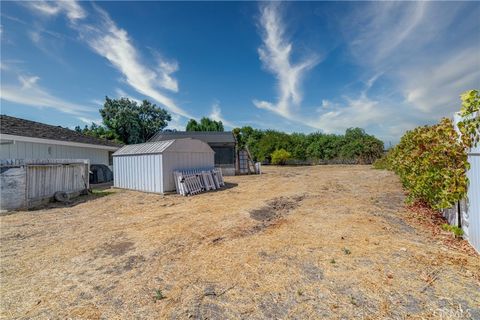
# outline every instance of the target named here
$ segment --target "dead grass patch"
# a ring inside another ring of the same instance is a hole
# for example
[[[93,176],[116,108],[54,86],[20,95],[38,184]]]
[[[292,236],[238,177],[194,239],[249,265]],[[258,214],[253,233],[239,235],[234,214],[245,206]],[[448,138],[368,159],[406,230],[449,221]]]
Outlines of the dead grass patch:
[[[479,259],[430,235],[412,220],[403,205],[403,192],[397,177],[386,171],[372,170],[367,166],[311,166],[307,167],[265,167],[266,175],[227,177],[233,188],[192,197],[168,196],[117,190],[108,196],[94,198],[70,207],[53,207],[32,212],[26,211],[0,217],[0,279],[0,318],[158,319],[436,319],[445,315],[446,319],[479,318],[480,285],[477,273],[480,268]]]

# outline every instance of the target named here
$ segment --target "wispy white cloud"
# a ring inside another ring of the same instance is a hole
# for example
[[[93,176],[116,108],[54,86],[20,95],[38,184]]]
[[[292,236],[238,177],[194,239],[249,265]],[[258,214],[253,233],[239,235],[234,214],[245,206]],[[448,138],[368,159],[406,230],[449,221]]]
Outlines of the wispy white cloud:
[[[387,67],[396,59],[399,52],[409,51],[409,46],[415,46],[419,45],[412,40],[412,36],[421,32],[420,28],[428,10],[428,2],[412,2],[408,3],[394,2],[378,2],[359,6],[351,13],[346,15],[343,21],[343,31],[346,39],[355,57],[364,64],[369,64],[370,67]],[[429,35],[424,34],[420,37],[428,37]]]
[[[171,116],[172,120],[168,122],[168,129],[176,130],[180,131],[184,131],[186,127],[186,120],[177,114],[172,114]]]
[[[77,117],[77,119],[78,119],[84,123],[88,125],[92,125],[90,124],[95,123],[97,125],[102,125],[103,123],[101,118],[95,118],[81,117]]]
[[[181,116],[190,118],[192,117],[161,90],[167,90],[178,93],[178,82],[172,75],[178,68],[178,63],[162,59],[157,54],[157,66],[151,67],[143,62],[140,54],[134,45],[132,40],[127,31],[117,26],[107,13],[97,6],[93,5],[94,11],[89,13],[90,22],[86,21],[87,13],[77,1],[46,2],[42,1],[34,4],[28,4],[29,8],[44,15],[51,16],[61,13],[65,13],[71,22],[70,26],[78,32],[81,39],[95,52],[109,61],[113,67],[125,77],[124,81],[138,92],[154,100],[172,112]]]
[[[468,48],[460,52],[453,53],[447,60],[439,61],[434,65],[428,65],[421,68],[417,66],[409,66],[402,70],[398,71],[401,81],[401,88],[407,102],[413,106],[419,111],[437,116],[438,114],[445,115],[459,108],[459,94],[468,89],[478,88],[480,84],[480,45],[476,48]]]
[[[303,120],[310,126],[321,130],[328,133],[340,133],[351,127],[368,127],[373,123],[377,123],[385,120],[389,115],[385,112],[384,108],[380,107],[380,102],[367,96],[364,91],[360,96],[355,98],[345,97],[343,98],[344,102],[340,103],[336,103],[328,100],[322,100],[322,107],[327,110],[317,117],[308,117]]]
[[[472,10],[466,7],[467,3],[439,3],[422,1],[420,2],[391,2],[371,3],[346,16],[343,26],[343,32],[354,58],[360,65],[365,66],[374,72],[381,72],[392,84],[392,90],[404,97],[404,101],[398,101],[399,106],[405,103],[412,107],[412,112],[423,113],[416,122],[419,124],[427,118],[435,120],[442,116],[450,116],[458,107],[458,97],[461,92],[478,86],[480,82],[480,41],[464,41],[464,37],[452,36],[451,30],[465,34],[478,33],[478,17],[480,10],[478,6]]]
[[[72,22],[81,19],[85,18],[87,15],[86,11],[75,1],[67,0],[61,0],[59,1],[27,1],[23,3],[25,5],[29,7],[33,10],[43,15],[48,16],[55,16],[61,13],[65,13],[66,15]]]
[[[357,80],[365,86],[356,92],[349,90],[348,95],[321,100],[321,105],[313,116],[302,113],[300,107],[302,95],[295,95],[294,84],[299,85],[296,74],[289,69],[292,44],[286,40],[283,23],[279,17],[279,3],[262,7],[261,23],[264,33],[260,56],[266,68],[278,77],[280,96],[277,104],[255,100],[257,106],[274,112],[291,121],[329,132],[339,133],[350,127],[358,126],[370,129],[385,140],[397,141],[403,132],[416,126],[434,122],[443,116],[449,116],[459,108],[458,94],[466,90],[480,85],[480,42],[466,40],[451,33],[453,23],[457,31],[466,34],[478,33],[478,18],[480,7],[476,7],[472,13],[465,3],[453,4],[425,2],[373,2],[356,7],[352,12],[345,14],[339,28],[353,59],[364,71],[359,76],[367,81]],[[305,73],[308,67],[301,69],[300,75]],[[293,113],[291,106],[299,106]],[[295,80],[285,81],[290,76]]]
[[[158,58],[158,69],[157,67],[159,86],[164,88],[170,90],[174,92],[178,92],[179,88],[178,87],[178,83],[176,79],[172,77],[172,74],[177,71],[178,71],[179,67],[177,62],[169,62]]]
[[[307,57],[297,63],[291,63],[292,49],[292,43],[286,38],[284,24],[281,18],[279,3],[272,2],[261,6],[261,12],[260,23],[261,27],[263,44],[258,50],[259,55],[264,67],[276,77],[278,89],[278,101],[275,103],[264,101],[254,100],[253,103],[259,108],[275,112],[286,118],[292,118],[292,108],[299,106],[302,100],[301,82],[305,72],[312,68],[319,62],[319,58],[316,56]]]
[[[237,125],[225,119],[222,115],[220,105],[218,101],[216,101],[212,106],[212,110],[210,115],[208,116],[212,119],[216,121],[221,121],[224,126],[232,128],[238,127]]]
[[[63,113],[70,114],[78,117],[85,116],[88,112],[93,110],[90,107],[70,102],[64,99],[58,97],[52,94],[47,90],[41,87],[38,83],[40,79],[38,76],[27,76],[22,75],[18,76],[18,83],[15,85],[7,85],[9,84],[2,85],[2,89],[0,92],[0,99],[11,102],[38,108],[49,108],[54,109]]]
[[[188,113],[177,105],[174,101],[159,90],[160,88],[177,91],[178,87],[170,74],[178,68],[170,64],[164,63],[156,70],[147,66],[141,62],[140,55],[133,44],[126,30],[119,28],[109,16],[106,12],[96,6],[95,9],[98,14],[98,23],[94,25],[86,25],[76,26],[82,39],[97,53],[105,58],[119,71],[124,75],[126,82],[138,92],[153,99],[165,107],[172,112],[185,117],[191,117]]]
[[[89,101],[97,107],[103,106],[104,105],[104,101],[97,99],[93,99]]]
[[[138,104],[141,104],[142,102],[142,100],[137,98],[135,98],[128,94],[123,90],[119,88],[116,88],[115,91],[117,98],[128,98],[130,100],[134,101]]]

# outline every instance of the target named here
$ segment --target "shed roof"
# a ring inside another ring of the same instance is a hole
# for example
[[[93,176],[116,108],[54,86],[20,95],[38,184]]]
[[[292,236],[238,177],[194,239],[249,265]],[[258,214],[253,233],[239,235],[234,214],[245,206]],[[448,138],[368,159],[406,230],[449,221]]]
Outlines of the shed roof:
[[[190,138],[194,139],[198,139],[203,141],[207,143],[236,143],[235,138],[232,132],[225,132],[203,131],[158,131],[148,142],[158,141],[162,141],[174,139]]]
[[[121,145],[111,141],[90,136],[65,128],[19,118],[4,115],[0,115],[0,133],[4,134],[35,138],[81,143],[106,146],[111,147],[120,147]]]
[[[137,155],[146,154],[160,154],[166,152],[192,152],[215,153],[208,144],[202,141],[197,139],[186,138],[184,139],[176,139],[163,141],[159,141],[143,143],[139,144],[127,145],[116,151],[113,156]]]

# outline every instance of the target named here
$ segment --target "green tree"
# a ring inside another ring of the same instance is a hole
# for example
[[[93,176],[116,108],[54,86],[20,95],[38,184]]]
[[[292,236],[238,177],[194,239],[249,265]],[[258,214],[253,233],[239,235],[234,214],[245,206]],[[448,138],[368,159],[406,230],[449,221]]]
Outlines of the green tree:
[[[346,130],[344,138],[344,143],[340,150],[340,157],[347,159],[354,159],[360,163],[371,163],[378,158],[382,157],[384,146],[383,142],[379,140],[373,136],[366,134],[364,130],[360,128],[350,128]]]
[[[290,136],[290,144],[291,146],[289,150],[291,153],[292,158],[300,160],[306,160],[307,158],[307,150],[309,143],[308,138],[305,134],[301,133],[292,133]]]
[[[219,121],[212,120],[206,117],[202,117],[199,123],[195,119],[190,119],[186,127],[186,131],[212,131],[223,132],[224,130],[223,122]]]
[[[263,132],[263,133],[255,148],[255,158],[260,161],[266,160],[270,162],[272,153],[276,150],[282,149],[287,150],[291,150],[291,143],[290,136],[286,133],[273,130],[267,130]]]
[[[114,141],[118,143],[122,143],[123,142],[119,140],[117,135],[111,130],[102,125],[98,125],[95,123],[93,123],[89,126],[85,125],[86,126],[82,129],[79,125],[75,127],[75,131],[80,133],[98,138]]]
[[[148,141],[156,132],[165,128],[171,119],[171,115],[165,110],[146,100],[140,104],[127,98],[113,99],[107,97],[103,107],[100,111],[105,127],[113,132],[117,136],[119,140],[126,144],[142,143]]]
[[[291,153],[287,151],[284,149],[278,149],[280,150],[276,150],[271,154],[271,158],[272,164],[281,165],[285,165],[287,161],[287,160],[291,158]]]
[[[341,146],[344,141],[343,137],[336,135],[332,134],[328,134],[314,133],[310,138],[311,141],[308,146],[306,151],[308,158],[312,159],[325,160],[329,160],[333,159],[338,158]]]

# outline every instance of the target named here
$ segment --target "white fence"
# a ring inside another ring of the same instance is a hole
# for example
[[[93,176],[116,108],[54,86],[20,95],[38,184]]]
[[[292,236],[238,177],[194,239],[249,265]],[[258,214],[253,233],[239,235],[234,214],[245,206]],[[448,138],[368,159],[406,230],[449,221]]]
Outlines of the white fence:
[[[211,169],[197,169],[175,170],[173,174],[174,174],[176,189],[177,193],[185,196],[190,195],[194,195],[204,191],[215,190],[224,187],[225,185],[224,179],[220,168],[215,168]]]
[[[470,168],[467,173],[469,181],[467,200],[466,212],[462,213],[466,218],[465,226],[462,225],[466,237],[475,249],[480,253],[480,145],[469,153],[468,160],[470,164]]]
[[[0,179],[1,185],[0,191],[0,206],[1,210],[12,210],[33,207],[51,199],[57,191],[72,193],[80,192],[89,188],[89,160],[67,159],[25,160],[14,159],[16,160],[1,160],[0,165],[1,170]]]
[[[443,213],[451,225],[461,226],[464,232],[464,238],[468,240],[473,247],[480,253],[480,144],[468,151],[468,161],[470,165],[467,175],[469,182],[467,193],[467,198],[452,208],[443,210]],[[461,119],[461,118],[456,114],[454,118],[456,126]]]

